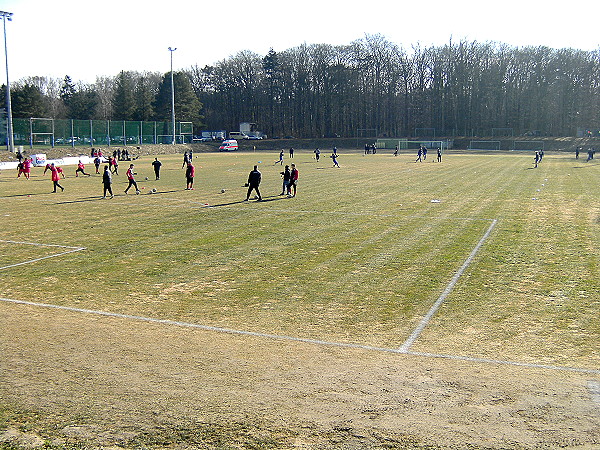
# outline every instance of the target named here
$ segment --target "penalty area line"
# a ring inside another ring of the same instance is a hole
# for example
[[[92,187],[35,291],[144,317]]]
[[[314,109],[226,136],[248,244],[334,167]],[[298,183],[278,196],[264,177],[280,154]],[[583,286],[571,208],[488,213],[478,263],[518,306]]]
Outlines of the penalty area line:
[[[80,308],[4,298],[0,298],[0,302],[16,304],[74,312],[128,320],[197,329],[201,330],[234,335],[262,338],[315,345],[373,351],[426,358],[435,358],[486,364],[505,365],[534,369],[538,369],[600,374],[600,370],[530,363],[463,356],[407,351],[389,348],[372,346],[355,343],[332,342],[323,340],[241,330],[163,319]],[[598,393],[598,398],[600,396],[598,383],[588,385],[592,394]]]
[[[26,242],[15,241],[5,240],[0,240],[0,242],[8,243],[13,244],[30,245],[42,247],[51,247],[67,249],[66,251],[42,257],[16,263],[0,267],[0,270],[3,270],[19,266],[33,263],[41,261],[46,259],[53,258],[76,252],[81,251],[87,249],[84,247],[77,247],[54,244],[49,244]]]
[[[401,346],[399,349],[400,352],[408,352],[410,348],[419,337],[430,321],[433,316],[441,306],[447,297],[452,291],[459,279],[471,263],[491,233],[497,223],[497,219],[493,219],[491,224],[483,236],[462,265],[455,274],[442,293],[411,334]]]
[[[588,381],[587,385],[589,390],[592,401],[596,404],[596,406],[600,407],[600,382],[594,381]]]

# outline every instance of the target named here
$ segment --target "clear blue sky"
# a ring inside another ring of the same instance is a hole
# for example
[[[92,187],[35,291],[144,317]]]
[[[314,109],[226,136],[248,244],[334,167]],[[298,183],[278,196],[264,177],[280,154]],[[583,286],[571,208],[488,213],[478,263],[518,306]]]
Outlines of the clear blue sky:
[[[596,24],[600,11],[600,2],[578,0],[556,4],[535,0],[492,2],[468,0],[433,0],[426,2],[410,0],[373,0],[357,3],[334,0],[307,0],[296,3],[268,0],[210,2],[212,6],[206,8],[206,2],[175,0],[160,2],[132,0],[79,1],[69,0],[0,0],[0,10],[14,13],[13,20],[6,23],[10,77],[11,83],[25,76],[39,75],[61,78],[68,74],[75,81],[94,82],[97,76],[113,76],[124,70],[168,72],[170,67],[169,47],[176,47],[174,54],[174,70],[211,64],[244,50],[250,50],[264,56],[270,48],[280,51],[306,43],[347,44],[368,34],[381,34],[391,41],[407,49],[415,44],[438,45],[463,39],[501,42],[514,46],[543,45],[555,48],[571,47],[591,51],[600,48],[600,33]],[[0,64],[0,83],[5,83],[4,64]]]

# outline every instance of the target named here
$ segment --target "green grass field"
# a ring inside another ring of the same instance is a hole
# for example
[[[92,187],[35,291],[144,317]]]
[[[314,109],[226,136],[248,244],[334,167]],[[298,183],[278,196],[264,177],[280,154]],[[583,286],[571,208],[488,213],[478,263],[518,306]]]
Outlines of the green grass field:
[[[142,195],[124,195],[126,164],[120,164],[121,176],[114,176],[115,199],[102,200],[101,176],[74,178],[74,166],[66,166],[65,193],[52,194],[50,177],[34,167],[31,180],[16,179],[16,170],[0,172],[1,220],[0,267],[51,256],[69,249],[30,244],[52,244],[86,249],[1,270],[0,297],[263,333],[394,349],[400,347],[451,280],[494,220],[498,220],[491,234],[412,348],[416,351],[588,369],[599,369],[600,311],[600,200],[600,165],[559,154],[548,154],[536,170],[530,154],[446,154],[442,163],[414,163],[414,156],[342,154],[338,170],[325,155],[318,164],[309,151],[297,151],[294,161],[301,172],[297,198],[280,198],[281,182],[276,153],[196,154],[196,190],[186,191],[180,155],[164,155],[162,179],[154,182],[150,156],[135,162]],[[248,171],[261,160],[263,202],[243,202]]]

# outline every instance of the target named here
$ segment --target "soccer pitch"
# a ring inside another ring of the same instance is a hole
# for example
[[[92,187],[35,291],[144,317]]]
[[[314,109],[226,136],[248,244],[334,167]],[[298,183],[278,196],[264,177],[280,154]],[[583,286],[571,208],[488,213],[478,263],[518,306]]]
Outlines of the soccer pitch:
[[[515,153],[487,154],[448,153],[440,164],[433,157],[416,164],[412,155],[341,153],[337,169],[325,155],[317,163],[310,151],[296,151],[293,161],[300,171],[297,197],[281,197],[281,165],[274,165],[278,153],[195,154],[195,190],[187,192],[181,155],[163,155],[161,180],[155,181],[150,156],[135,161],[141,195],[126,194],[125,162],[120,165],[121,176],[113,176],[114,199],[102,199],[101,175],[74,178],[75,167],[65,166],[64,193],[53,193],[49,175],[34,167],[31,180],[16,179],[16,171],[0,171],[2,231],[0,235],[0,308],[16,313],[25,306],[44,311],[52,305],[78,314],[92,328],[100,315],[114,315],[133,325],[141,320],[165,325],[154,330],[157,339],[173,327],[182,326],[229,335],[238,333],[259,339],[289,341],[307,345],[357,349],[455,359],[587,373],[592,379],[600,374],[600,272],[600,201],[600,165],[559,154],[549,154],[535,170],[532,155]],[[243,186],[254,163],[262,173],[262,202],[244,202],[246,190]],[[1,337],[6,351],[11,345],[7,335]]]

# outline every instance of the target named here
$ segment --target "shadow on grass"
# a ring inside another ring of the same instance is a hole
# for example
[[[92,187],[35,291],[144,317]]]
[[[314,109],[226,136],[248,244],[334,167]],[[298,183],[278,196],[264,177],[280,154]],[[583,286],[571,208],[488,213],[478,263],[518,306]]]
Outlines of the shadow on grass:
[[[82,198],[74,200],[62,201],[56,202],[56,204],[67,204],[82,203],[87,202],[105,200],[100,196],[93,196],[95,197],[90,197]]]
[[[276,196],[263,197],[261,201],[256,200],[252,200],[253,203],[261,203],[270,202],[274,201],[287,199],[287,197],[278,196],[274,195]],[[252,201],[248,200],[240,200],[238,201],[230,202],[226,203],[211,205],[210,204],[209,208],[228,206],[245,203],[249,203]]]
[[[19,194],[3,195],[2,198],[8,198],[27,197],[31,197],[35,196],[48,195],[53,193],[51,192],[46,192],[42,193],[23,193]]]
[[[585,165],[579,166],[573,166],[573,169],[582,169],[587,167],[599,165],[600,163],[593,162],[591,163],[587,161],[582,161],[586,164]]]
[[[283,196],[271,196],[267,197],[263,197],[263,198],[260,203],[270,202],[274,201],[283,200],[287,199],[289,197]]]

